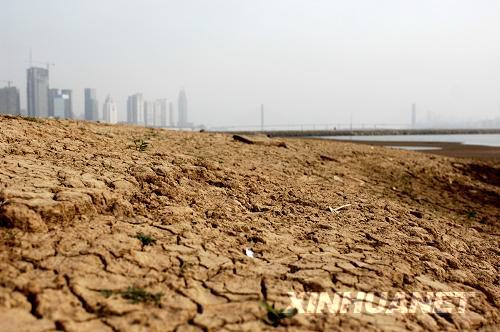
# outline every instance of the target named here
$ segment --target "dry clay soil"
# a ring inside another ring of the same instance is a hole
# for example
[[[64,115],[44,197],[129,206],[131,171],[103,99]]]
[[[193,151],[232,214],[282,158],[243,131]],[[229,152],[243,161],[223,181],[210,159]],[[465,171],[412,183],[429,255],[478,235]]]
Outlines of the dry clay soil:
[[[498,330],[500,322],[499,253],[500,167],[494,164],[329,141],[299,139],[269,140],[257,138],[263,144],[247,144],[225,134],[166,131],[118,125],[114,126],[73,121],[41,120],[0,116],[0,331],[205,331],[222,330],[241,331],[280,330],[303,331],[340,330]],[[451,291],[475,292],[463,314],[340,314],[298,315],[283,320],[278,327],[270,326],[262,319],[266,314],[259,299],[283,308],[290,304],[288,292],[340,292],[352,290],[374,292]],[[160,296],[135,303],[122,294],[131,286]],[[146,246],[136,237],[139,232],[156,240]],[[142,139],[150,143],[140,152],[133,139]],[[255,253],[253,259],[244,253],[248,247]],[[351,203],[336,213],[330,209]]]

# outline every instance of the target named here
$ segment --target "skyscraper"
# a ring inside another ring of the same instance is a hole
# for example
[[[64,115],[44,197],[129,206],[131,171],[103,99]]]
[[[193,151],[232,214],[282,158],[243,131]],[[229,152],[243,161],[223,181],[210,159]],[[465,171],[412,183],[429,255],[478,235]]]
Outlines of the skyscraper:
[[[85,120],[92,121],[98,121],[99,119],[98,103],[96,95],[96,90],[94,89],[89,88],[85,88],[84,92],[85,98]]]
[[[188,127],[187,114],[188,110],[187,97],[184,89],[182,89],[179,94],[178,99],[178,127],[183,128],[184,128]]]
[[[155,126],[158,127],[163,127],[161,128],[167,127],[168,109],[168,104],[166,99],[160,99],[155,101],[154,106],[155,120],[154,118]]]
[[[73,118],[72,105],[72,91],[67,89],[59,90],[61,89],[49,89],[49,116],[65,119],[69,119]]]
[[[144,104],[144,125],[148,127],[152,127],[156,124],[154,122],[155,116],[155,115],[154,103],[149,101],[145,101]]]
[[[72,96],[72,90],[68,89],[63,89],[62,88],[61,93],[63,96],[65,107],[65,117],[68,119],[73,119],[74,117],[73,111]]]
[[[168,103],[166,99],[163,99],[161,103],[161,113],[160,120],[161,118],[160,124],[162,128],[164,128],[168,126]]]
[[[133,95],[128,97],[127,104],[127,122],[131,124],[137,124],[144,125],[144,106],[143,95],[139,93]]]
[[[32,67],[27,70],[27,90],[28,112],[28,116],[37,117],[49,117],[49,70],[42,68]]]
[[[19,90],[14,87],[9,86],[0,89],[0,114],[21,115],[20,108],[20,99]]]
[[[103,121],[108,123],[115,124],[118,122],[118,112],[116,103],[111,99],[109,95],[108,95],[103,105]]]
[[[171,127],[175,127],[175,123],[174,106],[173,102],[170,102],[169,105],[169,126]]]

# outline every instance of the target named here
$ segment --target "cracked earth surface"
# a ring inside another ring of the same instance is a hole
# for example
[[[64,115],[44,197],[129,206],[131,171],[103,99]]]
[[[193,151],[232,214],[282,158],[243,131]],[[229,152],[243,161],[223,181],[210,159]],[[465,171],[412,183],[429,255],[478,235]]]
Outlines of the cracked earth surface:
[[[330,141],[285,139],[286,145],[248,145],[224,134],[178,132],[131,127],[51,120],[28,121],[22,118],[0,117],[0,330],[5,331],[234,331],[287,330],[296,331],[349,330],[452,330],[474,329],[495,330],[500,324],[499,250],[500,169],[498,165]],[[351,314],[295,315],[277,328],[264,323],[260,298],[284,308],[289,304],[288,292],[325,291],[331,294],[351,290],[370,292],[464,291],[477,293],[469,301],[466,313],[444,317],[434,314],[383,315]],[[163,295],[158,303],[132,303],[114,293],[103,297],[102,289],[118,292],[132,286]],[[150,145],[142,152],[135,148],[133,139],[146,139]],[[143,233],[157,240],[150,245],[142,245],[136,234]],[[328,208],[352,204],[335,214]],[[244,255],[247,248],[254,250],[255,258]]]

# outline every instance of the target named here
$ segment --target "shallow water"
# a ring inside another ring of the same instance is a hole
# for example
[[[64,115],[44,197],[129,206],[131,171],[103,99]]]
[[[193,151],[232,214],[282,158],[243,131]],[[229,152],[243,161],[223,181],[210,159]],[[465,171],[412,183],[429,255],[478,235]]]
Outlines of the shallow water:
[[[388,145],[384,147],[403,150],[418,151],[436,150],[440,150],[443,148],[438,147],[419,146],[394,146]]]
[[[422,142],[449,142],[460,143],[468,145],[480,145],[485,146],[500,147],[500,134],[472,134],[470,135],[392,135],[370,136],[326,136],[321,138],[327,139],[348,140],[375,141],[379,141]]]

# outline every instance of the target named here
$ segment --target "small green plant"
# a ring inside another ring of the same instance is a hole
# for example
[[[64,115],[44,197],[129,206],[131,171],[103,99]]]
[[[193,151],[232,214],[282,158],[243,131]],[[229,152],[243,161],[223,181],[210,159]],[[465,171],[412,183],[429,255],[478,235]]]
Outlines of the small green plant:
[[[149,144],[150,143],[142,139],[137,139],[135,140],[134,141],[135,147],[137,151],[143,152],[148,148]]]
[[[267,314],[264,320],[266,323],[276,327],[280,325],[282,320],[295,316],[298,312],[296,308],[286,309],[276,309],[274,303],[271,307],[266,301],[262,300],[261,299],[260,303],[262,307],[266,310]]]
[[[475,211],[469,211],[467,215],[469,219],[474,219],[476,218],[478,213]]]
[[[143,246],[151,245],[155,243],[156,243],[156,239],[150,235],[148,235],[141,233],[137,233],[136,238],[140,240]]]
[[[113,291],[108,289],[103,289],[101,290],[100,291],[101,295],[105,297],[106,298],[108,298],[113,295]]]
[[[98,291],[106,298],[110,298],[113,294],[118,294],[124,299],[129,300],[129,302],[134,304],[141,303],[153,303],[159,305],[160,302],[163,295],[161,292],[157,293],[152,293],[147,291],[142,288],[132,286],[123,291],[115,291],[107,289],[103,289]]]
[[[134,287],[128,287],[127,290],[121,292],[121,297],[128,300],[134,304],[142,302],[145,303],[152,303],[159,304],[164,293],[154,293],[148,292],[142,288]]]

